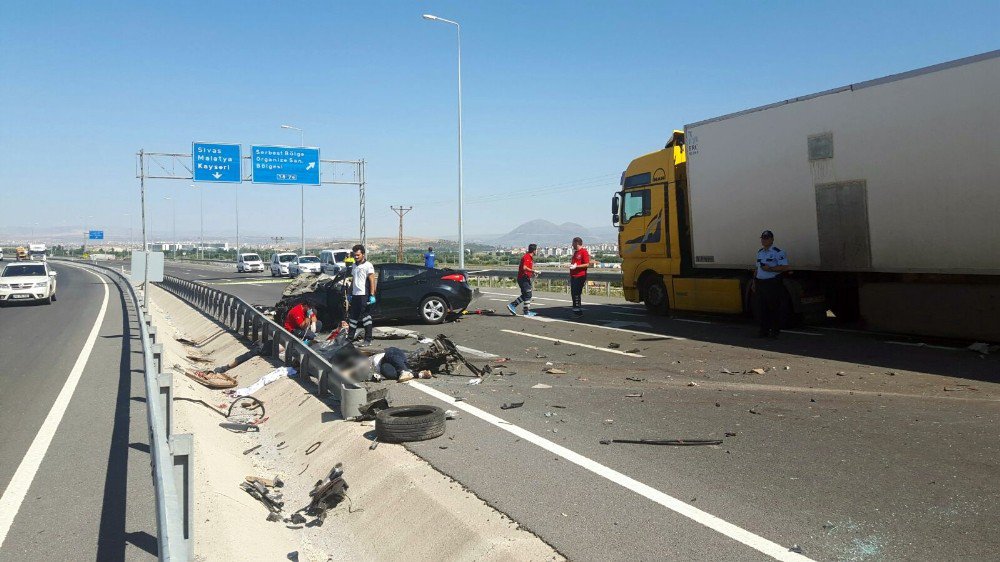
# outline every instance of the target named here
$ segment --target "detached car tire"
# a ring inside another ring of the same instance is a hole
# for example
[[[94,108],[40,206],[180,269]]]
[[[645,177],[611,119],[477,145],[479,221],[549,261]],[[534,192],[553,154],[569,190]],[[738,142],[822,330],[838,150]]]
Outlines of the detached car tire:
[[[433,439],[444,434],[446,421],[445,411],[441,407],[417,405],[388,408],[377,413],[375,423],[377,441],[395,443]]]

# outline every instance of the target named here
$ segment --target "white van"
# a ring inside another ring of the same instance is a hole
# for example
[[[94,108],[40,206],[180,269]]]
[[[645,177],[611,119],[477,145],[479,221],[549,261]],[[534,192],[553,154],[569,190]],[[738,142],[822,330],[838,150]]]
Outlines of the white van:
[[[321,272],[330,275],[334,275],[345,267],[345,259],[352,254],[349,249],[334,249],[332,250],[323,250],[319,256],[321,267]]]
[[[272,255],[270,266],[270,271],[272,276],[285,276],[289,275],[289,266],[293,260],[298,256],[294,253],[276,253]]]
[[[264,266],[262,261],[258,254],[254,253],[240,253],[237,258],[237,272],[264,272]]]

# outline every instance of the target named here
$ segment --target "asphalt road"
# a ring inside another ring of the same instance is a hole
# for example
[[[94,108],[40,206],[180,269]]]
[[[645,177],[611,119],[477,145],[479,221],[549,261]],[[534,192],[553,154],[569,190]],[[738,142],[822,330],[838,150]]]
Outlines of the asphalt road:
[[[708,317],[650,318],[639,305],[589,296],[584,319],[572,319],[566,295],[536,293],[538,317],[468,316],[458,322],[433,327],[400,325],[430,335],[445,333],[459,344],[485,353],[469,357],[479,364],[494,360],[485,354],[506,358],[515,375],[487,377],[477,386],[462,377],[440,377],[419,385],[391,385],[394,404],[433,403],[461,411],[443,438],[407,446],[572,559],[670,559],[753,560],[796,555],[788,550],[797,545],[805,557],[820,560],[993,559],[1000,546],[994,523],[1000,519],[1000,447],[995,428],[1000,420],[1000,359],[957,348],[927,347],[912,339],[805,327],[776,341],[752,339],[755,329],[741,321]],[[258,304],[274,304],[284,284],[207,266],[168,266],[168,273],[206,282]],[[722,439],[719,446],[687,447],[599,443],[611,439]],[[479,305],[501,310],[513,292],[488,288]],[[411,339],[384,343],[413,350]],[[520,408],[502,409],[503,404],[524,401]],[[545,373],[552,366],[565,374]]]
[[[120,290],[113,283],[103,284],[102,278],[73,266],[51,262],[58,275],[58,301],[50,306],[22,304],[0,308],[0,485],[5,517],[14,516],[0,550],[0,560],[147,560],[156,558],[155,500],[150,475],[140,351],[136,350],[138,337],[128,317]],[[107,308],[73,392],[60,397],[84,349],[103,307]],[[32,446],[45,427],[55,430],[47,447]],[[56,410],[65,412],[59,424],[45,423],[56,402]],[[22,502],[11,503],[26,488]],[[27,468],[38,458],[37,471]]]

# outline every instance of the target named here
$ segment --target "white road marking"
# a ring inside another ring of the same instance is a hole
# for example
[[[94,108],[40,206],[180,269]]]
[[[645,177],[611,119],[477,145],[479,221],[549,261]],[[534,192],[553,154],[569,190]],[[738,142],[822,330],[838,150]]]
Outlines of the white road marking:
[[[506,329],[502,329],[503,332],[555,342],[563,344],[572,345],[605,352],[633,357],[644,357],[643,355],[635,353],[630,353],[616,349],[612,349],[556,338],[512,330]]]
[[[679,340],[686,340],[686,338],[658,333],[639,331],[605,325],[593,324],[538,316],[529,318],[532,320],[536,320],[544,322],[558,322],[570,324],[577,326],[596,328],[640,335],[649,336],[665,339]]]
[[[776,560],[792,562],[809,561],[808,557],[791,551],[787,548],[693,506],[602,464],[471,405],[465,401],[457,401],[452,397],[426,385],[415,381],[408,381],[410,386],[514,435],[612,482],[632,491],[689,519],[750,547]]]
[[[583,306],[598,306],[603,307],[618,308],[633,311],[641,309],[637,306],[627,306],[604,303],[584,302]],[[544,297],[539,297],[533,296],[532,301],[541,300],[572,304],[572,301],[567,299],[559,299]],[[515,297],[518,295],[512,294],[481,291],[482,294],[489,295]]]
[[[531,306],[534,307],[542,307],[547,306],[544,304],[535,302],[535,299],[532,299]],[[508,303],[512,302],[506,299],[501,299],[491,298],[487,300]]]
[[[947,350],[952,351],[956,351],[965,350],[966,348],[933,345],[920,342],[913,342],[891,341],[885,341],[884,343],[896,345],[899,345],[915,347],[923,347],[927,348]]]
[[[423,335],[416,331],[403,328],[394,328],[376,328],[378,331],[389,334],[396,333],[417,339],[418,339]],[[484,358],[491,359],[498,358],[498,355],[488,352],[466,347],[464,346],[456,345],[456,348],[463,353],[474,355]]]
[[[677,321],[693,323],[706,324],[713,324],[713,322],[707,321],[690,319],[674,318],[673,320]]]
[[[646,315],[644,314],[623,312],[609,311],[610,313],[611,314],[627,316],[640,317],[645,317]]]
[[[61,390],[9,483],[0,500],[0,546],[1,548],[23,501],[43,460],[67,409],[87,363],[104,320],[109,300],[109,292],[107,282],[97,274],[84,268],[80,268],[95,276],[101,281],[104,291],[103,301],[93,326]]]
[[[801,335],[814,336],[824,336],[824,334],[817,333],[811,332],[807,332],[792,330],[786,330],[782,329],[781,332]]]

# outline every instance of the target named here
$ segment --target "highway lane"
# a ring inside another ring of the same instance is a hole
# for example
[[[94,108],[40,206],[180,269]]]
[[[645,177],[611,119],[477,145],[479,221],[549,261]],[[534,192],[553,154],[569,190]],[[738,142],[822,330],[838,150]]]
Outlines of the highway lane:
[[[445,333],[462,345],[505,357],[518,375],[488,378],[475,387],[458,377],[438,377],[425,385],[504,420],[783,547],[800,545],[805,555],[817,559],[985,559],[1000,546],[990,523],[1000,515],[998,444],[993,429],[998,421],[998,359],[964,351],[900,345],[883,336],[804,328],[775,342],[752,339],[753,326],[716,318],[658,318],[646,316],[638,306],[619,301],[589,306],[583,321],[572,318],[565,295],[537,293],[539,319],[475,316],[438,327],[400,326],[428,334]],[[574,559],[751,559],[762,554],[691,519],[497,425],[463,411],[444,438],[408,447]],[[273,303],[282,285],[249,284],[222,270],[189,268],[190,274],[254,302]],[[607,438],[719,438],[722,446],[686,448],[598,443]],[[395,403],[445,403],[409,385],[390,385]],[[499,310],[513,292],[489,288],[485,301]],[[544,373],[548,361],[567,374]],[[523,407],[503,411],[501,404],[522,401]]]
[[[137,560],[156,558],[155,503],[150,475],[141,369],[141,354],[135,348],[137,337],[125,312],[121,293],[114,284],[105,286],[99,277],[73,266],[51,262],[58,275],[58,301],[50,306],[22,304],[0,308],[0,481],[0,491],[6,503],[16,497],[18,490],[26,489],[0,550],[0,560],[63,559]],[[79,382],[68,397],[61,422],[57,424],[47,448],[34,450],[42,455],[36,472],[22,469],[16,482],[12,479],[20,467],[32,464],[25,459],[72,372],[101,311],[107,286],[108,302],[87,360],[80,363]]]

